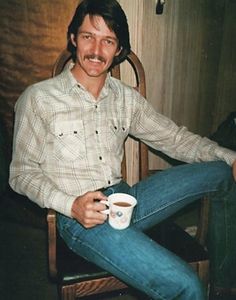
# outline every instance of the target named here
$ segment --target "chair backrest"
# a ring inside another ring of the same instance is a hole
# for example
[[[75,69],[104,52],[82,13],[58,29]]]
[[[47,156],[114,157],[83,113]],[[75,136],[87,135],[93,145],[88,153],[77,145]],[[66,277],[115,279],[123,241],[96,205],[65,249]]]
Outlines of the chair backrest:
[[[134,87],[137,91],[139,91],[142,96],[146,97],[146,90],[145,73],[142,64],[139,59],[134,52],[131,51],[126,60],[130,65],[134,73],[136,84]],[[139,141],[138,149],[139,157],[139,176],[138,176],[140,180],[144,178],[148,175],[148,149],[146,145]],[[61,72],[72,60],[71,53],[65,49],[59,56],[53,68],[52,75],[53,77],[61,73]],[[120,65],[116,65],[111,71],[111,75],[117,79],[121,79]],[[125,180],[127,178],[126,159],[126,154],[124,157],[122,164],[122,175]],[[122,79],[124,82],[123,78]]]

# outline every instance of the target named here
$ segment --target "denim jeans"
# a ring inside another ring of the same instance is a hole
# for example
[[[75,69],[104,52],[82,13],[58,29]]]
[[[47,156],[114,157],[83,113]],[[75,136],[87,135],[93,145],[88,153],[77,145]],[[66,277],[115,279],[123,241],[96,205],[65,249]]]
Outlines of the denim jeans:
[[[166,249],[151,240],[144,231],[165,219],[190,203],[209,193],[215,195],[218,190],[224,196],[233,183],[231,168],[223,162],[210,162],[204,163],[187,164],[171,168],[157,173],[143,180],[131,187],[122,182],[105,191],[106,195],[117,192],[123,192],[128,193],[136,197],[138,203],[134,210],[130,227],[123,230],[115,230],[106,222],[91,229],[86,229],[76,221],[58,214],[58,226],[60,234],[70,248],[79,255],[105,269],[131,286],[143,292],[152,299],[165,299],[200,300],[205,299],[204,290],[198,277],[188,264]],[[217,227],[218,231],[212,244],[213,251],[227,234],[227,229],[224,222]],[[228,215],[227,207],[222,203],[218,212],[212,215],[215,219],[211,224],[221,219],[220,215]]]
[[[210,203],[209,229],[208,236],[208,246],[211,262],[211,288],[213,293],[216,287],[225,289],[236,288],[236,185],[235,183],[227,188],[227,194],[223,188],[218,193],[214,193],[214,197]]]

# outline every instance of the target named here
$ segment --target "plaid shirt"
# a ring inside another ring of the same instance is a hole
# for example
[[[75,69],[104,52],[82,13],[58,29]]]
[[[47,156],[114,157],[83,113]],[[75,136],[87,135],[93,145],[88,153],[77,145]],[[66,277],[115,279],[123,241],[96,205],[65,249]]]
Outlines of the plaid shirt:
[[[191,133],[184,127],[179,127],[169,119],[156,112],[148,102],[137,92],[120,81],[108,75],[104,86],[97,101],[78,83],[67,68],[58,76],[30,86],[19,98],[16,105],[15,124],[12,162],[10,168],[10,185],[17,192],[25,195],[42,207],[52,208],[65,215],[71,216],[71,206],[76,197],[88,191],[92,191],[118,183],[121,179],[121,163],[123,155],[123,143],[128,135],[135,136],[154,148],[163,152],[172,157],[186,162],[219,160],[223,160],[230,164],[236,159],[236,153],[220,147],[215,143],[199,136]]]

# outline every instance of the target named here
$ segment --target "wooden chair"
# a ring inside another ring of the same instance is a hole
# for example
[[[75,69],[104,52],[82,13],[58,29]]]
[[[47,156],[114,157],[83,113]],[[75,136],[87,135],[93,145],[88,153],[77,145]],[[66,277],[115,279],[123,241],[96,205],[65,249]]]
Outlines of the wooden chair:
[[[86,261],[71,251],[57,234],[56,223],[56,212],[49,208],[47,217],[48,225],[48,239],[49,271],[51,278],[55,280],[58,285],[61,298],[66,300],[124,289],[128,288],[126,284],[93,264]],[[197,233],[196,238],[192,237],[181,228],[172,222],[165,222],[153,228],[147,233],[155,240],[180,256],[191,264],[205,284],[208,285],[208,276],[209,262],[207,253],[204,246],[205,234],[207,226],[208,204],[205,198],[201,202],[200,220]],[[145,77],[144,70],[141,63],[135,54],[131,52],[127,59],[133,69],[137,83],[135,88],[145,97]],[[139,178],[142,179],[148,176],[148,148],[139,141]],[[67,63],[71,61],[71,56],[65,49],[59,57],[53,69],[53,76],[59,74],[63,69]],[[120,66],[116,66],[111,72],[113,77],[120,78]],[[126,164],[125,157],[122,166],[122,173],[124,178],[126,178]]]

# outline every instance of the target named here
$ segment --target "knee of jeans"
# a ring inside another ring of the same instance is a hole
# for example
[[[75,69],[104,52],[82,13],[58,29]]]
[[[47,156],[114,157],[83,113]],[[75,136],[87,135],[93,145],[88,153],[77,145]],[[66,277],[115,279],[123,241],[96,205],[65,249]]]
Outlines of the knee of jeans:
[[[210,171],[214,171],[217,174],[221,175],[224,178],[231,178],[232,176],[232,169],[226,162],[220,161],[214,161],[216,162],[212,162],[211,165],[214,168]]]
[[[210,171],[214,172],[217,177],[220,184],[220,190],[222,191],[229,190],[235,182],[233,176],[232,168],[224,162],[222,161],[217,161],[219,162],[214,162],[213,166],[214,166],[212,170]]]

